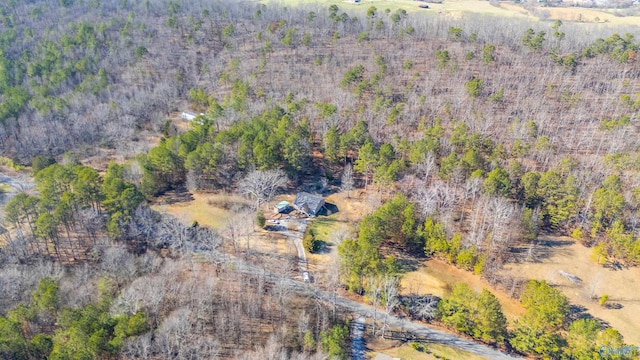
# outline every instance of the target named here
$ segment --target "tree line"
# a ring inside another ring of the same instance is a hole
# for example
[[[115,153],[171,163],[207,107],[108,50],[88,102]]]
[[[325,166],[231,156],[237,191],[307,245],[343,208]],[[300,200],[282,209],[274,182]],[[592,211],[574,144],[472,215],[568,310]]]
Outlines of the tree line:
[[[508,322],[502,311],[502,306],[496,297],[485,288],[479,294],[464,283],[456,284],[448,295],[439,300],[429,315],[421,313],[420,318],[434,318],[446,326],[479,340],[506,347],[521,353],[536,356],[569,359],[599,357],[599,349],[606,346],[617,348],[625,346],[623,339],[619,332],[588,316],[580,316],[571,311],[567,298],[557,289],[543,281],[531,280],[524,285],[520,300],[527,311],[508,330]],[[486,255],[480,253],[475,245],[462,246],[462,234],[456,234],[449,238],[442,223],[436,221],[430,216],[421,224],[415,205],[402,195],[398,194],[372,213],[364,217],[360,224],[356,240],[343,240],[338,247],[342,279],[350,291],[362,294],[375,306],[384,305],[386,314],[403,309],[417,317],[413,304],[398,296],[399,278],[405,270],[398,260],[389,254],[388,248],[413,253],[421,250],[426,257],[440,257],[457,266],[481,274],[484,269]],[[620,358],[631,358],[633,355],[624,355]]]
[[[496,297],[484,288],[479,294],[463,283],[457,285],[452,289],[451,294],[440,301],[437,308],[437,317],[447,326],[480,340],[507,345],[518,352],[536,357],[545,357],[561,359],[589,359],[599,357],[601,347],[622,348],[626,345],[618,331],[609,327],[604,328],[599,321],[588,317],[572,318],[567,298],[544,281],[531,280],[525,285],[520,300],[527,311],[515,323],[511,332],[507,327],[507,321],[502,312],[501,306]],[[632,359],[634,354],[617,355],[621,359]]]

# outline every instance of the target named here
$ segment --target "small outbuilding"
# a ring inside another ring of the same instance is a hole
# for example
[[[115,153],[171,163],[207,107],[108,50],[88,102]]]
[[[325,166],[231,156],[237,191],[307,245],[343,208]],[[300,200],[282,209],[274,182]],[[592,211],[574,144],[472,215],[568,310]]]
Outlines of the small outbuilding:
[[[180,114],[181,119],[182,119],[186,121],[191,121],[195,119],[198,115],[202,116],[205,114],[203,113],[197,114],[193,112],[185,111]]]
[[[302,192],[297,194],[293,204],[294,208],[308,216],[317,216],[322,209],[325,205],[325,201],[322,196],[310,194],[311,193]]]
[[[183,120],[190,121],[196,118],[197,114],[196,114],[192,112],[184,111],[186,112],[182,112],[180,116]]]
[[[286,201],[282,201],[274,205],[274,213],[279,214],[284,213],[288,213],[291,209],[290,203]]]

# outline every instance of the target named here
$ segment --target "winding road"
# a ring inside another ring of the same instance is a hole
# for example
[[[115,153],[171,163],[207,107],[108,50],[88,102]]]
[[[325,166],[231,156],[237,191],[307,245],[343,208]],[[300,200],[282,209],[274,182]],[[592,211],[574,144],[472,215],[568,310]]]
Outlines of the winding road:
[[[474,342],[449,333],[434,329],[426,325],[399,318],[395,316],[389,315],[386,323],[391,327],[400,328],[415,335],[425,338],[431,341],[446,345],[494,360],[521,359],[521,358],[506,354],[486,345]],[[370,306],[338,296],[336,299],[336,305],[365,318],[370,318],[374,309]],[[317,291],[316,296],[329,303],[333,303],[333,295],[327,292],[321,291]]]
[[[389,315],[386,323],[391,327],[400,328],[414,335],[445,345],[449,346],[494,360],[521,359],[521,358],[506,354],[486,345],[474,342],[458,336],[435,329],[421,323],[411,321],[399,318],[395,316]],[[315,297],[330,304],[335,301],[336,306],[345,309],[358,315],[353,331],[354,338],[352,345],[353,359],[364,359],[364,343],[362,337],[362,332],[366,318],[371,318],[374,311],[373,307],[351,300],[338,296],[334,298],[334,294],[320,290],[316,287],[312,287]],[[307,270],[307,264],[306,255],[302,243],[302,238],[307,222],[303,222],[304,226],[300,227],[298,231],[292,231],[288,230],[283,232],[287,237],[293,240],[298,252],[300,271],[303,272]],[[292,282],[290,286],[301,289],[300,285],[309,290],[311,287],[290,278]]]
[[[371,318],[374,313],[373,307],[339,296],[334,296],[334,293],[322,290],[313,283],[309,284],[287,276],[267,271],[254,265],[230,255],[217,252],[213,252],[209,260],[215,263],[224,264],[233,268],[235,272],[255,274],[260,273],[269,281],[282,282],[291,289],[305,294],[309,297],[333,306],[335,300],[335,306],[357,315],[356,322],[362,322],[366,319]],[[493,360],[500,360],[523,359],[516,356],[506,354],[492,347],[463,338],[459,336],[435,329],[424,324],[389,315],[387,319],[388,326],[398,328],[427,340],[449,346]]]

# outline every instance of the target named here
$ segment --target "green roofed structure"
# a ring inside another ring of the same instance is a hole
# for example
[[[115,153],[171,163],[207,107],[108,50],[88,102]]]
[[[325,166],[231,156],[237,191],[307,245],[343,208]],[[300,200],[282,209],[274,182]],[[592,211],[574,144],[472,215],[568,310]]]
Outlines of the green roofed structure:
[[[282,201],[274,205],[274,211],[276,214],[281,213],[286,213],[290,211],[291,209],[290,203],[286,201]]]

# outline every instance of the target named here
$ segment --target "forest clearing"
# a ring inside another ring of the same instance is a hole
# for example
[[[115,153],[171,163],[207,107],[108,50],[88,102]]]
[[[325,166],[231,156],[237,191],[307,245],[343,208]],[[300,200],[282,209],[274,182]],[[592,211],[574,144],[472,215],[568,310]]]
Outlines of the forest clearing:
[[[597,269],[593,269],[591,255],[589,249],[569,238],[556,238],[550,237],[549,240],[563,240],[562,245],[540,245],[540,255],[538,259],[506,265],[504,272],[516,277],[525,274],[529,277],[547,281],[559,287],[572,303],[583,307],[592,315],[607,322],[619,330],[630,343],[640,343],[640,325],[634,316],[640,312],[640,295],[638,288],[640,281],[640,271],[637,267],[614,266]],[[562,275],[562,271],[576,276],[581,280],[577,285]],[[604,294],[608,294],[608,300],[603,306],[597,302]],[[552,248],[545,249],[548,246]]]

